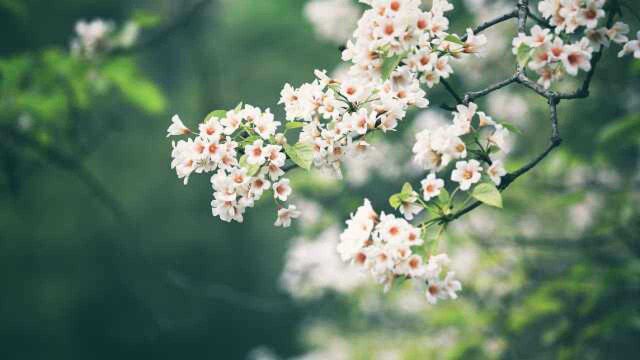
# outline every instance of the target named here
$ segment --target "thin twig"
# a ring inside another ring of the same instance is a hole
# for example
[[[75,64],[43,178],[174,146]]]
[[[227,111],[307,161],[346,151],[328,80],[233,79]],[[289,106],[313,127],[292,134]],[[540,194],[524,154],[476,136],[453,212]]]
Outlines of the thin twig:
[[[514,10],[510,12],[485,22],[479,25],[473,29],[473,34],[477,34],[485,30],[498,24],[518,16],[518,10]],[[462,42],[466,40],[469,35],[465,34],[461,38]]]
[[[162,42],[177,30],[189,24],[193,17],[201,14],[206,6],[213,2],[213,0],[199,0],[193,4],[190,8],[186,10],[180,15],[175,18],[170,24],[154,33],[146,39],[129,48],[116,49],[109,54],[113,55],[126,55],[144,50],[152,47]]]
[[[477,91],[473,92],[468,92],[465,97],[465,101],[471,101],[478,98],[488,95],[488,94],[507,86],[517,81],[517,74],[515,74],[509,78],[508,78],[490,86],[482,90]]]
[[[544,19],[538,16],[529,10],[529,17],[530,17],[539,25],[545,28],[551,29],[552,30],[556,28]]]

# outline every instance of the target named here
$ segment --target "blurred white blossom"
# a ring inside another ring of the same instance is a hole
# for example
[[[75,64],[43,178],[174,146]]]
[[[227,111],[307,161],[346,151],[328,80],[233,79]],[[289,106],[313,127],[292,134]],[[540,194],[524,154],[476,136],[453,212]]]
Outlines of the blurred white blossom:
[[[354,0],[311,0],[304,6],[304,13],[307,19],[311,22],[317,35],[323,39],[338,44],[344,44],[351,36],[361,13]]]
[[[281,277],[281,282],[284,288],[295,297],[305,299],[321,296],[328,290],[344,293],[349,292],[368,281],[357,269],[348,266],[341,261],[336,251],[340,230],[334,226],[325,230],[316,238],[311,240],[303,238],[297,238],[287,253],[285,267]]]

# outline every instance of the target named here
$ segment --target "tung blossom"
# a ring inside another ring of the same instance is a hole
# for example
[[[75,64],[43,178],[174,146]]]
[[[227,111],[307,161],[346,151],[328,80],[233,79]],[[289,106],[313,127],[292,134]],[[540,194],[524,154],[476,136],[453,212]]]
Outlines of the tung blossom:
[[[423,193],[423,197],[425,201],[429,201],[431,199],[436,197],[440,194],[441,190],[444,186],[444,182],[442,179],[438,179],[434,173],[431,173],[423,180],[421,182]]]
[[[277,218],[273,226],[289,227],[291,224],[291,220],[297,218],[301,215],[301,212],[297,209],[295,205],[291,205],[287,208],[282,208],[278,210],[277,214]]]
[[[456,163],[456,169],[452,172],[451,176],[451,180],[458,182],[461,190],[465,191],[469,189],[475,183],[479,182],[481,175],[482,168],[477,160],[472,160],[468,161],[460,161]]]
[[[426,263],[419,255],[413,253],[412,247],[421,245],[421,230],[413,226],[406,221],[391,214],[380,213],[379,216],[373,209],[369,201],[365,199],[364,205],[360,206],[347,222],[347,227],[340,237],[340,241],[337,247],[338,252],[344,261],[351,262],[354,266],[371,275],[388,290],[396,277],[406,277],[424,285],[428,288],[425,294],[428,301],[434,303],[439,299],[455,299],[461,288],[460,283],[453,278],[453,273],[448,273],[444,280],[441,276],[444,269],[448,264],[448,256],[441,254],[430,257]],[[434,296],[433,287],[437,287],[437,291]]]

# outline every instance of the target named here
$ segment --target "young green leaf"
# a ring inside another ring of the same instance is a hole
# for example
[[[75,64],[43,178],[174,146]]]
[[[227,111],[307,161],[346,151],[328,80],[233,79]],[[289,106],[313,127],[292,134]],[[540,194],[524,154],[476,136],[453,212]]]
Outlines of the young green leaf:
[[[398,193],[393,195],[389,198],[389,203],[392,208],[396,209],[402,204],[401,195],[402,194]]]
[[[464,43],[458,36],[453,34],[449,34],[443,39],[446,41],[447,41],[463,46],[464,44]]]
[[[205,117],[205,122],[209,120],[214,117],[220,119],[226,117],[227,111],[225,110],[215,110],[211,112]]]
[[[490,183],[479,183],[473,190],[471,194],[474,198],[488,205],[500,208],[502,208],[502,198],[501,194],[494,184]]]
[[[533,55],[533,54],[535,50],[529,46],[525,44],[521,44],[518,48],[516,57],[517,57],[518,64],[522,67],[526,66],[529,61]]]
[[[260,137],[256,135],[253,135],[241,140],[240,143],[241,146],[245,146],[251,144],[257,140],[261,138]]]
[[[313,159],[313,149],[312,144],[298,143],[293,146],[285,143],[284,148],[285,152],[293,162],[302,168],[308,170],[310,169]]]
[[[428,212],[434,215],[439,216],[443,215],[441,208],[439,208],[436,204],[431,202],[427,202],[426,204],[426,208]]]
[[[254,165],[248,164],[246,160],[247,156],[248,155],[244,155],[240,158],[239,163],[239,165],[247,170],[247,175],[250,176],[254,176],[260,170],[260,166],[258,165]]]
[[[410,183],[406,182],[405,182],[400,193],[405,196],[410,196],[412,195],[414,191]]]
[[[402,55],[396,55],[394,56],[385,58],[383,62],[381,71],[383,80],[385,80],[389,79],[392,73],[397,67],[402,59]]]
[[[446,206],[449,203],[450,199],[450,195],[448,191],[444,188],[442,188],[438,197],[439,201]]]
[[[304,122],[294,121],[290,121],[292,122],[287,122],[285,126],[287,130],[288,129],[294,129],[303,127],[305,124]]]

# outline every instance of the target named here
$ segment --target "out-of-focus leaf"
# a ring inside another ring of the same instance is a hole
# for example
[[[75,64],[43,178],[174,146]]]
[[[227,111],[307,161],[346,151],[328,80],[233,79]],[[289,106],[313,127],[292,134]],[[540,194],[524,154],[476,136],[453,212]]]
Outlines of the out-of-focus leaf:
[[[630,139],[636,142],[640,141],[640,119],[640,114],[633,114],[622,119],[611,123],[602,130],[598,139],[600,144],[624,141]]]
[[[128,58],[120,58],[110,62],[104,67],[103,72],[104,76],[111,80],[115,85],[123,94],[127,100],[137,107],[146,112],[151,113],[160,113],[166,107],[166,100],[164,96],[154,83],[143,78],[138,72],[134,62]]]
[[[140,10],[136,10],[132,16],[132,21],[141,28],[150,28],[158,26],[161,23],[162,19],[159,15],[148,11]]]
[[[499,122],[502,126],[511,132],[515,133],[519,135],[522,135],[523,133],[518,127],[513,124],[506,122]]]
[[[5,9],[9,12],[16,16],[23,17],[27,15],[27,6],[23,0],[0,0],[0,8]]]
[[[633,61],[632,67],[632,71],[637,75],[639,75],[640,73],[640,60],[637,59]]]

